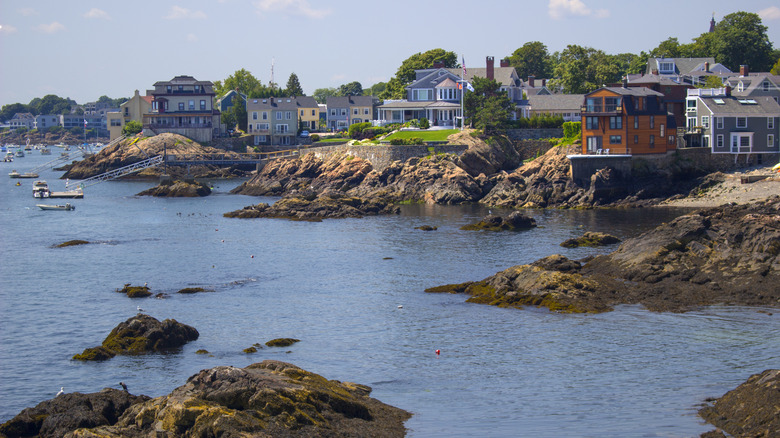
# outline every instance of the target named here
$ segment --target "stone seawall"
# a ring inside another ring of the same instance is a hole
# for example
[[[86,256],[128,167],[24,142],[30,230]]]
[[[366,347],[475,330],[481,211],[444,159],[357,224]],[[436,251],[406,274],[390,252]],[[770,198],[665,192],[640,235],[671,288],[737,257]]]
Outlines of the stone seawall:
[[[549,138],[563,138],[563,128],[542,128],[540,129],[511,129],[506,131],[508,137],[513,141],[524,140],[533,140]]]
[[[778,162],[780,158],[780,154],[760,154],[741,154],[737,155],[731,154],[713,154],[709,148],[683,148],[665,155],[655,156],[635,156],[634,159],[646,159],[653,162],[660,167],[668,165],[677,160],[690,161],[695,167],[710,173],[719,171],[724,172],[729,172],[759,165],[770,166]]]
[[[299,151],[302,156],[310,152],[315,154],[319,159],[325,159],[336,153],[343,153],[364,159],[370,162],[377,171],[385,170],[393,161],[404,161],[410,158],[427,156],[433,154],[443,153],[460,155],[469,148],[465,145],[436,145],[432,146],[420,145],[406,145],[402,146],[388,145],[337,145],[308,148],[303,148]]]

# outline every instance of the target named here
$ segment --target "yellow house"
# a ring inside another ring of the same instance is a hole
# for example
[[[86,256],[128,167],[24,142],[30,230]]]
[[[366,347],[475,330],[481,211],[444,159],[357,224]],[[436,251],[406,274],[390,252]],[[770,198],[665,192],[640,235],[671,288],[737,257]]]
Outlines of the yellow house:
[[[318,129],[319,121],[319,106],[315,99],[311,97],[302,96],[295,99],[298,104],[298,116],[302,129],[307,130],[314,130]]]
[[[153,96],[141,96],[136,89],[134,96],[124,103],[120,105],[120,112],[108,112],[106,116],[111,141],[120,136],[121,136],[123,128],[129,121],[133,120],[142,123],[142,115],[151,112]]]

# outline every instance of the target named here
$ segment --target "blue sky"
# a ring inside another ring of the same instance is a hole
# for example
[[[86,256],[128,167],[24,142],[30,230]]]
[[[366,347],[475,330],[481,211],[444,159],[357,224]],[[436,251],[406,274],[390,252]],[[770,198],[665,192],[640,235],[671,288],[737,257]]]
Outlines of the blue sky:
[[[531,1],[501,0],[465,1],[397,0],[389,2],[346,0],[205,0],[169,1],[1,0],[0,13],[0,105],[28,101],[51,93],[83,103],[96,100],[99,96],[130,97],[137,88],[142,94],[156,82],[185,74],[201,80],[220,81],[242,67],[267,84],[274,61],[274,81],[284,87],[291,73],[296,73],[306,94],[312,94],[316,88],[333,87],[356,80],[366,87],[392,78],[401,62],[413,54],[440,47],[464,57],[467,66],[484,67],[486,55],[499,60],[527,42],[537,40],[546,44],[550,52],[561,51],[568,43],[587,46],[613,53],[648,51],[672,35],[685,44],[707,29],[713,12],[716,20],[738,10],[760,13],[774,47],[780,46],[780,8],[775,1],[753,0],[657,0],[647,3],[622,0],[543,0]]]

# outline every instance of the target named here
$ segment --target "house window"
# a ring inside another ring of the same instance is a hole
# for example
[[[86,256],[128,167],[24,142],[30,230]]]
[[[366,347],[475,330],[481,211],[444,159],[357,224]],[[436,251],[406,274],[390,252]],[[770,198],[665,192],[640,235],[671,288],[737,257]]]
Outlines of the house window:
[[[268,112],[264,111],[261,114],[262,121],[263,120],[267,120],[268,118]]]
[[[659,62],[659,73],[674,73],[675,67],[675,66],[674,62]]]
[[[639,137],[638,135],[634,135],[634,144],[638,144],[639,142]]]
[[[671,144],[669,145],[674,144],[674,136],[670,135],[668,138],[668,143]]]
[[[183,86],[181,85],[179,85],[177,89],[178,89],[179,92],[182,92],[183,90]]]
[[[703,137],[702,135],[702,147],[707,148],[711,147],[710,146],[709,142],[710,138],[708,135],[704,135]]]
[[[337,114],[336,115],[336,111],[335,109],[331,109],[330,114],[332,116],[336,116]]]
[[[253,120],[257,120],[258,119],[257,115],[258,116],[257,112],[252,112],[252,118]]]
[[[602,97],[591,97],[586,99],[586,112],[602,112]]]
[[[722,134],[718,134],[716,137],[716,143],[715,147],[719,149],[722,149],[724,146],[724,135]]]
[[[269,130],[269,123],[258,123],[257,126],[257,130]]]
[[[593,130],[598,129],[598,118],[596,117],[586,117],[586,129]]]
[[[696,125],[696,121],[697,121],[696,117],[688,117],[687,120],[686,127],[690,129],[694,128]]]
[[[283,119],[283,115],[282,111],[276,111],[275,114],[276,115],[275,119],[277,120],[281,120]]]
[[[639,121],[638,115],[633,117],[634,121],[634,129],[638,129],[639,125],[638,121]]]
[[[650,148],[654,148],[655,144],[655,137],[654,135],[650,135],[649,141],[650,145]]]
[[[686,101],[687,111],[696,111],[697,103],[695,99],[689,99]]]
[[[622,117],[618,116],[613,116],[609,117],[610,129],[622,129]]]
[[[774,117],[768,117],[767,120],[767,129],[774,129]]]
[[[342,116],[346,116],[347,114],[347,110],[346,108],[342,108],[341,110],[341,114]]]
[[[702,127],[706,129],[710,128],[709,127],[709,116],[702,116],[701,119]]]
[[[170,85],[166,86],[166,91],[167,93],[171,93],[172,91],[172,87],[173,86]]]
[[[666,125],[662,124],[660,126],[660,136],[662,139],[665,135],[665,126]]]
[[[368,115],[369,114],[369,110],[368,108],[364,108],[364,115]]]
[[[768,134],[767,137],[767,147],[768,149],[772,149],[774,146],[774,134]]]
[[[763,91],[770,91],[770,86],[771,86],[769,81],[764,81],[762,85],[763,87]]]
[[[286,124],[279,124],[275,125],[275,132],[278,133],[284,133],[288,132],[288,125]]]
[[[292,116],[291,118],[291,113],[293,112],[289,111],[286,111],[285,113],[285,117],[287,120],[291,120]]]
[[[724,125],[723,117],[716,117],[715,119],[716,125],[716,129],[723,129]]]
[[[311,111],[311,115],[314,116],[316,116],[316,110],[312,109]]]
[[[206,108],[206,101],[204,100],[200,100],[200,108],[201,110],[205,110]]]
[[[621,97],[605,97],[605,111],[608,112],[612,112],[617,111],[620,106],[621,101]]]
[[[285,136],[280,138],[280,144],[283,145],[289,145],[290,143],[290,138],[289,136]]]
[[[193,110],[195,109],[195,105],[194,100],[189,100],[188,102],[188,106],[189,110]]]
[[[747,118],[745,117],[737,117],[736,120],[736,127],[739,128],[746,128],[747,126]]]
[[[610,144],[621,144],[622,142],[622,136],[618,135],[613,135],[611,136],[610,137]]]
[[[744,133],[736,132],[731,134],[731,153],[747,153],[751,152],[752,148],[752,141],[753,133]]]
[[[184,102],[179,102],[178,104],[178,108],[180,111],[184,111],[185,107],[185,106]]]
[[[411,100],[420,101],[425,101],[432,100],[432,90],[428,89],[414,89],[412,93],[413,99]]]
[[[654,117],[652,114],[650,117],[650,129],[654,129]]]

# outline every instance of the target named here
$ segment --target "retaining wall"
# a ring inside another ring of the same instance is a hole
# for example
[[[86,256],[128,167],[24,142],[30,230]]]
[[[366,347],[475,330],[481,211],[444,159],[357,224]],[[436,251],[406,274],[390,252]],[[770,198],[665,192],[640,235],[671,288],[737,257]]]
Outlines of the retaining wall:
[[[568,157],[571,164],[570,169],[570,174],[573,181],[578,185],[582,187],[589,187],[591,176],[596,173],[599,169],[610,167],[619,172],[622,178],[627,179],[631,177],[632,159],[631,155],[572,155]]]

